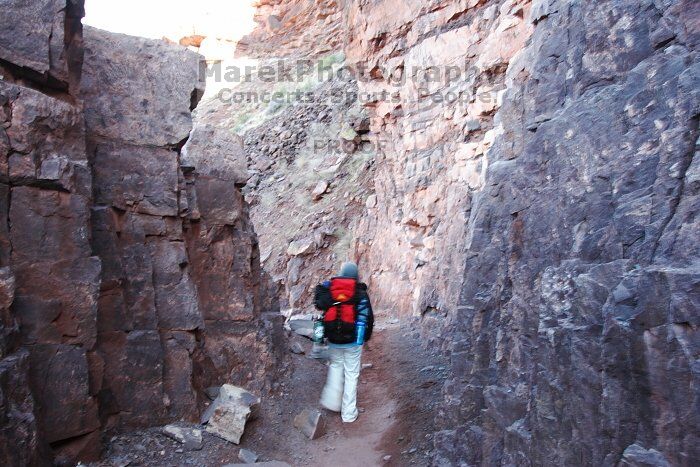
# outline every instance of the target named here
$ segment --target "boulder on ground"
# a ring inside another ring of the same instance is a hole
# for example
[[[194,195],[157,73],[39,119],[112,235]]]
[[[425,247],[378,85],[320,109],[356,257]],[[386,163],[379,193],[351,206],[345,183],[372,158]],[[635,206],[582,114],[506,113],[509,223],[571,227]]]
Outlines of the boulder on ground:
[[[173,425],[166,425],[162,431],[164,435],[182,444],[186,450],[202,450],[202,431],[198,429]]]
[[[304,409],[300,414],[295,417],[294,422],[294,426],[304,433],[309,439],[316,439],[320,437],[324,434],[325,424],[321,412],[317,409]]]
[[[246,422],[257,409],[261,401],[260,398],[242,388],[227,384],[221,387],[217,398],[202,415],[201,422],[207,424],[207,431],[235,444],[239,444],[244,431]]]
[[[205,389],[205,393],[208,398],[213,401],[214,400],[218,397],[220,389],[221,388],[217,386],[213,386]]]

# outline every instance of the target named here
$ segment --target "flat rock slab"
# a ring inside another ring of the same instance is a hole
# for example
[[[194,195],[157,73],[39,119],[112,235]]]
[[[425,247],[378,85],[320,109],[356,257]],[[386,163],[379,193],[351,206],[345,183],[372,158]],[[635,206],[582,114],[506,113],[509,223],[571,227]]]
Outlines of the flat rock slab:
[[[202,450],[202,430],[174,425],[168,425],[164,427],[162,431],[164,435],[182,444],[186,450]]]
[[[242,388],[226,384],[221,387],[218,396],[214,402],[209,406],[202,416],[201,422],[207,424],[207,431],[235,444],[239,444],[244,431],[246,422],[256,410],[261,402],[260,398]]]
[[[316,439],[322,436],[325,430],[325,424],[321,412],[317,409],[304,409],[300,414],[295,417],[294,422],[294,426],[304,433],[309,439]]]

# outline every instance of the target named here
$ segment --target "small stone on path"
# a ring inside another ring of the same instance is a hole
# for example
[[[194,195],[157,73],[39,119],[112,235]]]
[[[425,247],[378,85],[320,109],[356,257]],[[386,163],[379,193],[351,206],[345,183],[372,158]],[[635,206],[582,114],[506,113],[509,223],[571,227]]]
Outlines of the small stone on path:
[[[162,429],[162,433],[166,436],[184,445],[184,448],[190,451],[193,450],[202,450],[202,431],[198,429],[176,426],[178,425],[167,425]]]
[[[294,426],[300,430],[310,439],[316,439],[323,435],[325,426],[322,414],[318,409],[304,409],[301,413],[294,418]]]
[[[238,454],[238,458],[243,462],[246,464],[252,464],[256,462],[258,458],[257,454],[249,450],[245,449],[240,449]]]
[[[220,388],[219,386],[215,386],[213,387],[209,387],[205,389],[205,393],[209,399],[213,401],[214,400],[218,397]]]
[[[295,354],[302,355],[305,353],[303,346],[298,342],[294,340],[289,346],[290,351]]]

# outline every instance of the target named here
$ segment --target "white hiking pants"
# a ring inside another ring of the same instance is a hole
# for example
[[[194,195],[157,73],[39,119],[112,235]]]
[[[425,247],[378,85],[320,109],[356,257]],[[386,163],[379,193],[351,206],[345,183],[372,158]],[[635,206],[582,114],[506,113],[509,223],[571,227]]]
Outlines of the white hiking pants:
[[[321,395],[320,404],[331,411],[340,412],[343,422],[354,422],[358,415],[357,402],[357,388],[361,365],[362,346],[354,346],[347,348],[329,348],[330,364],[326,382]]]

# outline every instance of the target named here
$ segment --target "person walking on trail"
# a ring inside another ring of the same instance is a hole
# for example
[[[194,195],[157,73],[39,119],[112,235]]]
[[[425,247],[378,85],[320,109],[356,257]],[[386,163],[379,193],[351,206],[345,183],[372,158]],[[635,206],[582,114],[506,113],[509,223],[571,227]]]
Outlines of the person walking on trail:
[[[374,319],[366,284],[359,282],[358,268],[355,263],[347,262],[342,264],[339,275],[316,286],[314,301],[316,307],[323,312],[321,320],[324,337],[328,339],[330,362],[326,383],[321,394],[320,404],[327,409],[341,413],[342,421],[347,423],[354,422],[359,415],[357,407],[357,388],[361,366],[362,345],[371,338]]]

